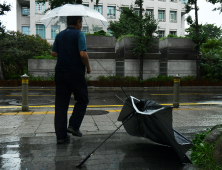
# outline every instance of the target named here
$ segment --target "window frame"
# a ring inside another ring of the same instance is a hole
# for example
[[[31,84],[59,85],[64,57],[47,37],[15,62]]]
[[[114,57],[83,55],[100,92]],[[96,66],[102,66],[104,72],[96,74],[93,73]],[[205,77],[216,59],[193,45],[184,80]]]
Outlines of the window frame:
[[[169,31],[169,34],[173,35],[177,35],[177,31]],[[170,33],[175,32],[172,34]]]
[[[22,6],[22,10],[21,13],[22,11],[22,16],[30,16],[30,7],[24,6]],[[27,14],[23,13],[23,9],[25,8],[28,9],[29,13]]]
[[[152,17],[154,17],[153,12],[155,11],[152,9],[146,9],[146,12],[149,16],[150,14],[147,13],[150,13],[150,12],[147,11],[151,11],[151,16]]]
[[[165,22],[166,21],[165,17],[166,19],[165,15],[166,11],[165,10],[158,10],[158,20],[161,22]],[[159,15],[161,11],[163,12],[163,14],[164,18],[162,19],[159,18]]]
[[[177,23],[177,11],[170,11],[170,21],[172,23]],[[171,16],[171,14],[174,13],[175,19],[171,19],[172,14]]]
[[[165,37],[165,30],[158,30],[158,38],[160,39],[161,38]],[[163,32],[163,34],[163,36],[159,37],[159,35],[161,35],[162,35],[162,34],[159,33],[162,32]]]
[[[56,35],[56,30],[58,30],[60,32],[60,26],[61,25],[51,25],[51,33],[51,39],[55,39],[55,38],[57,34]],[[59,29],[54,28],[52,28],[52,27],[56,27],[55,26],[58,28],[59,28]]]
[[[45,25],[41,24],[36,24],[36,31],[36,35],[38,35],[42,38],[45,39],[46,35],[46,32]],[[39,34],[39,30],[42,30],[38,28],[37,27],[38,26],[44,26],[42,27],[43,29],[43,37]],[[38,33],[37,31],[38,29]]]
[[[116,19],[116,7],[114,6],[107,6],[107,19]],[[108,12],[109,11],[111,10],[108,8],[114,8],[114,15],[109,15]],[[112,16],[114,17],[109,17]]]
[[[31,35],[30,34],[30,26],[22,26],[22,34]],[[28,28],[28,29],[28,33],[29,34],[25,33],[26,32],[27,32],[26,30],[25,32],[23,30],[23,28]]]
[[[98,11],[102,16],[103,14],[103,6],[101,5],[94,5],[94,10]],[[100,12],[95,8],[97,8],[100,7],[101,8],[101,12]]]
[[[84,32],[84,34],[90,33],[89,32],[89,26],[82,26],[82,30],[80,31]],[[83,27],[87,28],[87,32],[85,32],[83,31]]]
[[[35,2],[36,6],[35,7],[35,13],[38,14],[44,14],[45,10],[45,3],[39,3]],[[38,9],[43,8],[42,10],[37,10],[38,7]]]

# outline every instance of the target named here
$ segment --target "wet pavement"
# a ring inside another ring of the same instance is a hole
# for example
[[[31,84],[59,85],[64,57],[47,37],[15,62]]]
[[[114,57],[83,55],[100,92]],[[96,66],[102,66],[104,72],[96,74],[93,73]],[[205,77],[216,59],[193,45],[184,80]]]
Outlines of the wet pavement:
[[[214,87],[210,88],[201,87],[194,89],[184,88],[184,87],[180,89],[180,103],[209,103],[222,102],[222,89]],[[173,88],[164,88],[166,89],[158,88],[124,88],[127,94],[135,97],[141,99],[146,99],[153,100],[161,104],[169,104],[173,102]],[[119,105],[124,103],[116,97],[116,95],[125,100],[125,96],[120,88],[89,88],[89,105]],[[50,88],[44,87],[46,88],[29,88],[29,105],[54,105],[55,97],[55,88]],[[21,105],[21,88],[0,88],[0,106],[17,106]],[[73,95],[70,101],[70,105],[74,105],[74,98]]]
[[[57,170],[72,169],[78,169],[75,167],[79,161],[87,155],[93,150],[111,134],[115,129],[121,125],[121,122],[117,121],[121,107],[115,105],[123,105],[122,101],[116,98],[115,94],[124,99],[124,94],[119,90],[111,89],[101,90],[89,89],[90,103],[91,106],[87,108],[87,112],[80,129],[83,133],[83,137],[81,138],[71,136],[71,140],[65,144],[59,145],[56,144],[56,137],[54,131],[54,89],[30,89],[29,98],[33,101],[33,105],[28,112],[22,112],[18,102],[12,102],[21,100],[21,93],[21,89],[0,89],[0,169],[9,170],[13,169],[36,170],[59,169]],[[146,170],[192,170],[196,168],[191,165],[182,165],[174,150],[170,147],[157,144],[147,139],[134,137],[128,135],[123,127],[122,127],[96,151],[80,169],[97,170],[107,170],[111,169],[120,170]],[[185,89],[180,91],[181,93],[180,99],[186,104],[177,109],[173,109],[173,127],[189,139],[191,140],[195,134],[215,125],[222,124],[222,105],[220,104],[222,94],[220,89],[209,90],[209,89],[202,90],[198,89]],[[139,89],[133,90],[127,92],[138,98],[146,98],[157,101],[162,104],[167,104],[172,103],[172,89],[153,89],[143,90]],[[68,118],[71,114],[73,106],[69,108]],[[74,104],[74,98],[70,104]],[[51,101],[48,103],[43,101]],[[190,152],[187,152],[188,157]]]
[[[117,120],[121,107],[114,107],[110,108],[88,108],[87,111],[107,111],[102,115],[86,115],[80,129],[83,133],[83,137],[81,138],[71,136],[71,141],[61,145],[57,145],[53,122],[54,120],[54,108],[32,108],[27,112],[21,112],[21,110],[8,110],[0,115],[0,169],[16,169],[33,170],[57,169],[61,170],[66,169],[77,169],[76,166],[82,158],[83,158],[98,146],[110,134],[122,123]],[[157,144],[147,139],[129,136],[122,127],[96,151],[80,169],[97,170],[111,169],[120,170],[140,169],[153,170],[173,170],[196,169],[191,165],[182,165],[173,149],[169,147]],[[222,124],[222,105],[209,105],[207,106],[183,106],[173,110],[173,127],[191,140],[193,135],[217,124]],[[71,108],[68,112],[71,113]]]

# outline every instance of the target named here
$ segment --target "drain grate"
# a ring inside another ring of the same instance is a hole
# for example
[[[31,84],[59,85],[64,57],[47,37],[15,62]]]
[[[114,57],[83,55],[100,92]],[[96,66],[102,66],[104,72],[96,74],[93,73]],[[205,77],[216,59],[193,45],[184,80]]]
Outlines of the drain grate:
[[[110,113],[108,111],[100,110],[87,110],[85,114],[86,115],[102,115]]]

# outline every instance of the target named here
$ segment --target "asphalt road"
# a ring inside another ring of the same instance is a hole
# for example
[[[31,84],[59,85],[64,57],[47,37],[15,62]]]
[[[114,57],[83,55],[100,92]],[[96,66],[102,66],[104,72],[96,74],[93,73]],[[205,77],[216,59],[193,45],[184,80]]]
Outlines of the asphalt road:
[[[189,105],[193,103],[217,103],[222,104],[222,89],[201,89],[180,89],[180,103],[187,104]],[[123,105],[122,101],[116,97],[116,95],[120,98],[124,100],[126,97],[124,93],[119,88],[113,89],[89,89],[89,105]],[[151,89],[143,90],[139,89],[131,90],[125,89],[126,93],[139,99],[146,99],[153,100],[160,104],[172,104],[173,100],[173,88],[161,90],[155,89]],[[40,105],[54,105],[55,97],[55,88],[36,88],[34,89],[29,89],[29,105],[37,106]],[[20,88],[10,89],[0,89],[0,106],[20,106],[22,101],[22,92]],[[70,105],[74,105],[75,101],[74,100],[74,96],[72,96],[70,101]]]

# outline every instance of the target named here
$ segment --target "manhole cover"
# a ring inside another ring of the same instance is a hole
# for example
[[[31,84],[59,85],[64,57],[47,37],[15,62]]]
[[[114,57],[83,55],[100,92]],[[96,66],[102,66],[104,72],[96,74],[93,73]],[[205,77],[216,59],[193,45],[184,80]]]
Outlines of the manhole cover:
[[[85,114],[86,115],[99,115],[108,114],[109,112],[108,111],[100,110],[87,110]]]

